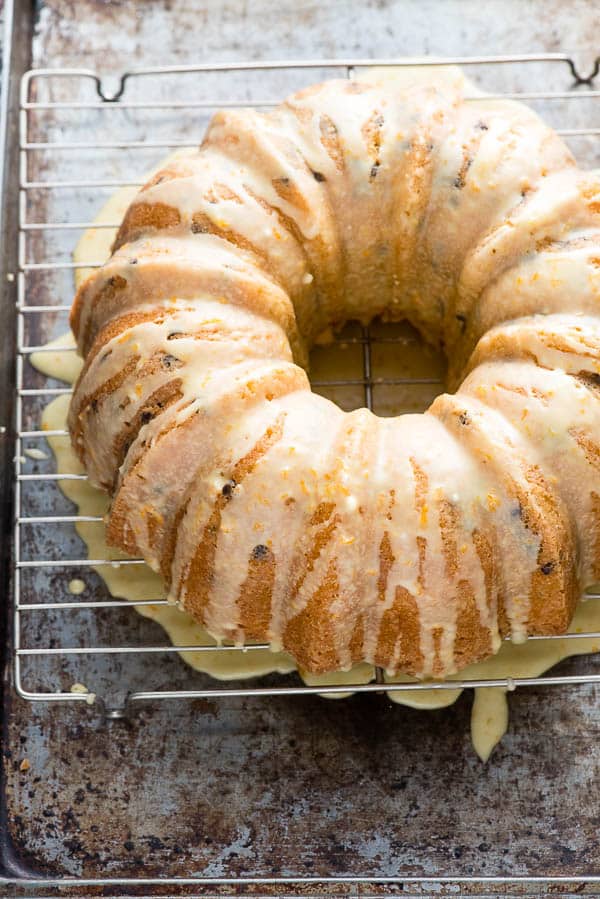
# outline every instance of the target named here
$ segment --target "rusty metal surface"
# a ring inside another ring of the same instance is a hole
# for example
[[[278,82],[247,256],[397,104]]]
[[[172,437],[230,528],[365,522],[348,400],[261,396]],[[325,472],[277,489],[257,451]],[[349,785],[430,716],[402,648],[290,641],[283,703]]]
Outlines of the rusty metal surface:
[[[470,695],[449,709],[428,713],[393,707],[384,697],[367,696],[335,702],[309,697],[182,702],[143,707],[131,720],[103,722],[92,708],[24,703],[8,686],[5,720],[5,872],[14,877],[157,878],[263,876],[320,877],[561,876],[600,876],[600,808],[597,795],[600,717],[596,688],[524,691],[511,697],[511,729],[487,765],[481,765],[470,744]],[[76,65],[99,69],[109,79],[126,67],[161,62],[333,56],[375,56],[563,50],[567,33],[581,72],[591,72],[596,54],[597,12],[593,3],[519,5],[519,17],[506,15],[507,2],[380,2],[324,4],[262,1],[196,4],[193,0],[151,0],[136,4],[98,0],[52,0],[38,5],[33,44],[34,66]],[[91,659],[85,672],[75,660],[38,661],[28,677],[65,687],[78,678],[98,686],[118,704],[126,690],[164,683],[179,685],[208,683],[174,658],[139,659],[125,670],[123,660]],[[157,627],[125,610],[72,618],[44,611],[27,636],[31,647],[59,628],[65,644],[78,644],[81,630],[98,642],[162,640]],[[108,193],[73,191],[58,198],[41,192],[30,197],[29,220],[89,220]],[[419,886],[406,881],[405,887],[373,884],[361,893],[531,894],[548,890],[545,884]],[[511,69],[492,75],[487,87],[521,88],[569,87],[568,73]],[[109,177],[125,165],[139,172],[162,154],[125,157],[80,155],[68,164],[76,174],[94,168],[94,177]],[[73,531],[58,535],[32,529],[23,548],[27,558],[46,556],[51,545],[75,559],[84,549]],[[70,302],[71,273],[45,273],[30,278],[30,302]],[[33,571],[23,584],[26,602],[63,593],[74,572]],[[59,232],[30,243],[35,258],[69,258],[74,233]],[[57,488],[31,486],[25,498],[30,514],[70,507]],[[59,895],[143,895],[146,887],[130,886],[62,888]],[[65,316],[29,323],[28,342],[37,344],[64,330]],[[200,885],[152,886],[157,895],[195,895],[243,889]],[[260,89],[240,77],[204,82],[213,93]],[[40,155],[29,175],[50,178],[68,163]],[[276,895],[309,893],[308,886],[245,886],[245,892]],[[265,85],[281,97],[308,76],[291,73]],[[69,121],[70,138],[97,132],[98,122],[84,116]],[[13,884],[3,887],[6,895],[57,895],[57,889]],[[148,135],[148,125],[123,111],[115,128]],[[585,140],[576,149],[583,162],[598,165],[597,147]],[[176,116],[153,123],[165,133],[186,130]],[[103,582],[87,571],[91,599],[104,597]],[[590,671],[589,658],[563,663],[562,672]],[[30,401],[25,423],[37,424],[42,402]],[[356,888],[330,885],[309,891],[354,894]],[[28,369],[28,387],[42,386],[44,378]],[[577,115],[585,122],[590,107],[582,100]],[[173,81],[154,88],[173,97]],[[202,118],[185,126],[201,134]],[[58,128],[50,113],[43,127]],[[565,110],[555,106],[547,114],[559,117]],[[580,885],[560,887],[563,896]],[[598,886],[580,887],[594,896]],[[51,98],[62,99],[60,85]]]

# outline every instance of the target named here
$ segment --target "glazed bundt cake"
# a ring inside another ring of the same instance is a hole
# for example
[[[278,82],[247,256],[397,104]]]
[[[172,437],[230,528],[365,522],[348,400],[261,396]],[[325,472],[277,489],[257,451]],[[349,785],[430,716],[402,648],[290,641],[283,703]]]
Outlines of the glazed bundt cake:
[[[361,660],[420,677],[443,677],[495,652],[503,639],[565,632],[582,586],[600,578],[600,178],[579,170],[559,137],[523,105],[475,96],[458,73],[436,77],[413,72],[399,80],[331,81],[303,90],[266,115],[248,110],[216,113],[200,149],[181,155],[144,186],[124,217],[111,259],[81,286],[70,319],[85,365],[74,390],[69,419],[71,438],[92,482],[113,495],[107,526],[110,543],[143,558],[164,577],[173,599],[218,638],[239,643],[253,638],[284,649],[311,673],[344,669]],[[310,345],[327,328],[376,316],[408,320],[448,356],[449,388],[424,414],[382,419],[363,408],[347,414],[311,390],[305,369]]]

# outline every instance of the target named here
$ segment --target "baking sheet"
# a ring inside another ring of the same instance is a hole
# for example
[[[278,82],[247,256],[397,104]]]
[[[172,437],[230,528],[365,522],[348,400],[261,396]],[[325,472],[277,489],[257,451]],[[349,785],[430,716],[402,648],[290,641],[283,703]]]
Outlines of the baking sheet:
[[[527,690],[512,696],[510,732],[487,765],[482,767],[471,747],[468,729],[470,696],[463,696],[455,707],[428,714],[391,706],[383,697],[368,696],[337,703],[315,698],[183,702],[143,707],[131,721],[101,722],[92,708],[27,704],[7,692],[4,868],[26,876],[103,878],[280,876],[307,877],[354,875],[366,878],[510,875],[584,876],[598,874],[598,710],[595,686],[571,690]],[[156,63],[156,46],[161,47],[161,62],[327,55],[379,56],[433,52],[456,53],[559,49],[564,33],[581,48],[580,71],[593,69],[594,4],[561,5],[532,3],[520,8],[518,22],[505,3],[410,3],[349,4],[235,3],[148,2],[143,4],[56,1],[38,6],[33,44],[33,65],[86,65],[111,74],[130,64]],[[90,220],[106,193],[73,191],[60,197],[31,197],[30,220]],[[509,67],[491,77],[500,88],[569,87],[568,71]],[[152,625],[125,611],[78,621],[105,641],[134,628],[146,640],[160,639]],[[69,272],[32,277],[30,301],[69,303],[71,294]],[[74,235],[59,231],[29,244],[37,259],[69,258]],[[27,602],[65,590],[60,573],[35,573],[24,587]],[[69,506],[59,493],[32,489],[27,503],[31,515]],[[244,77],[212,78],[201,89],[222,98],[249,88]],[[121,672],[98,659],[89,676],[113,690]],[[26,342],[41,343],[65,328],[58,313],[48,331],[32,321]],[[160,671],[171,684],[189,683],[189,670],[171,658]],[[264,83],[279,98],[299,84],[297,72]],[[600,664],[585,658],[564,663],[561,672],[600,672]],[[497,894],[499,887],[481,885],[437,887],[441,891]],[[152,659],[135,669],[134,687],[157,675]],[[29,176],[52,177],[54,162],[42,156]],[[70,122],[70,140],[94,124],[82,116]],[[117,163],[109,153],[93,177],[109,177]],[[33,535],[28,550],[33,556],[46,550],[43,536]],[[61,545],[74,558],[81,547],[71,532]],[[544,891],[545,885],[502,886],[511,893]],[[72,682],[74,671],[68,664],[57,673],[65,684]],[[37,422],[41,403],[31,401],[28,420]],[[595,148],[589,140],[582,152],[593,166]],[[434,888],[407,883],[403,895]],[[28,386],[42,386],[41,376],[30,370]],[[78,643],[74,619],[64,641]],[[90,160],[83,152],[73,164],[84,171]],[[122,113],[130,136],[136,125],[130,113]],[[590,102],[582,99],[580,117],[590,116]],[[154,88],[172,97],[172,82]],[[161,122],[166,135],[181,122]],[[45,636],[32,627],[31,645]],[[283,887],[262,887],[262,892],[281,894]],[[106,92],[119,83],[107,74]],[[143,86],[132,83],[132,97],[139,96]],[[131,669],[121,686],[131,689]],[[134,884],[113,890],[135,892]],[[100,581],[90,584],[101,598]],[[141,166],[153,161],[147,150]],[[23,895],[38,891],[18,886]]]

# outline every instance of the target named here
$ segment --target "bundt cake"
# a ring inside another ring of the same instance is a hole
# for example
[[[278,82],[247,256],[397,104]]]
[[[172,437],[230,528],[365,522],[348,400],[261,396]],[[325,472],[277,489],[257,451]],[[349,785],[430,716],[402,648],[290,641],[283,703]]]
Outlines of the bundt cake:
[[[166,580],[171,598],[221,640],[257,639],[287,650],[307,672],[342,670],[361,660],[421,677],[443,677],[496,652],[503,636],[516,640],[566,631],[582,586],[600,578],[600,177],[580,171],[559,137],[522,104],[476,96],[460,75],[433,77],[414,72],[399,80],[331,81],[300,91],[267,115],[246,109],[216,113],[199,150],[181,155],[144,186],[124,217],[111,259],[82,285],[74,300],[70,321],[85,363],[70,405],[69,433],[92,482],[112,494],[106,529],[110,543],[145,559]],[[326,328],[376,316],[408,320],[448,356],[449,388],[424,414],[380,419],[364,408],[347,414],[311,390],[305,370],[309,346]]]

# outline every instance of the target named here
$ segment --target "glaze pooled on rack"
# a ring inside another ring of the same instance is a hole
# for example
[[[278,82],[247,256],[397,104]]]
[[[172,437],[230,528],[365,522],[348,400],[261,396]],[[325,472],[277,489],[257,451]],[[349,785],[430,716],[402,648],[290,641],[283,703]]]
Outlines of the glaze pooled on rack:
[[[82,286],[75,301],[71,322],[86,362],[75,390],[69,421],[73,442],[94,483],[113,493],[107,534],[114,545],[143,556],[170,584],[171,596],[220,639],[260,639],[287,650],[309,672],[344,669],[361,660],[421,677],[447,675],[498,650],[501,638],[564,632],[583,583],[594,581],[600,562],[600,449],[593,440],[600,424],[597,303],[600,184],[596,176],[580,172],[558,137],[520,104],[491,101],[464,102],[462,78],[422,79],[415,73],[409,88],[394,82],[328,82],[297,94],[270,115],[237,111],[216,115],[200,150],[182,155],[144,187],[124,218],[113,257]],[[462,382],[456,394],[439,396],[425,415],[380,420],[364,409],[346,414],[310,391],[302,365],[317,334],[349,318],[368,320],[378,314],[409,320],[449,355],[451,385]]]

